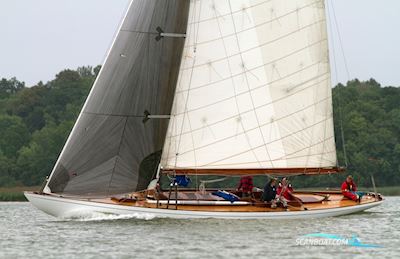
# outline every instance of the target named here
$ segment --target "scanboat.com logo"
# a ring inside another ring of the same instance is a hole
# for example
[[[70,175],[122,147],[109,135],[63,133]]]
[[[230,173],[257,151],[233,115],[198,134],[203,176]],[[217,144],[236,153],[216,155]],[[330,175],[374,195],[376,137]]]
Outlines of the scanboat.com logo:
[[[296,239],[296,245],[303,246],[349,246],[363,248],[381,248],[384,246],[379,245],[362,243],[360,239],[357,236],[353,235],[353,237],[349,239],[338,235],[322,233],[311,233],[313,234],[308,234]]]

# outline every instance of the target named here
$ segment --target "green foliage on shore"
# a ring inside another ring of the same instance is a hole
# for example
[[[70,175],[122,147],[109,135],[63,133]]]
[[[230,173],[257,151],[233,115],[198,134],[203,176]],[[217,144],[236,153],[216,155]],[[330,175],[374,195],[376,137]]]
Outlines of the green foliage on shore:
[[[337,86],[334,90],[334,108],[336,137],[337,147],[338,151],[343,151],[343,141],[341,136],[340,127],[341,123],[339,119],[342,118],[343,127],[346,151],[348,159],[348,171],[355,176],[360,186],[371,186],[370,175],[374,176],[377,186],[390,186],[399,185],[400,179],[400,88],[396,87],[381,87],[374,79],[365,82],[361,82],[357,80],[350,81],[346,86],[342,85]],[[344,165],[344,157],[343,152],[338,152],[339,161]],[[342,109],[340,117],[340,109]]]
[[[13,187],[5,188],[0,187],[0,202],[17,201],[27,201],[26,197],[25,197],[23,192],[26,191],[36,191],[41,187],[37,186],[33,186],[35,187]]]
[[[45,177],[49,174],[76,119],[87,95],[99,71],[99,67],[82,67],[75,70],[65,70],[56,75],[55,79],[45,84],[41,82],[34,86],[29,88],[15,78],[0,80],[0,187],[25,186],[33,186],[40,185]],[[335,129],[338,158],[341,166],[346,164],[343,148],[344,145],[347,151],[348,173],[353,174],[358,184],[366,187],[371,186],[370,176],[374,175],[377,186],[395,186],[400,184],[400,88],[392,87],[381,87],[374,79],[363,82],[353,80],[344,85],[339,84],[333,90]],[[302,177],[293,178],[293,182],[299,187],[323,186],[330,187],[338,187],[345,175],[332,175],[330,176]],[[341,131],[342,127],[345,139],[343,143]]]
[[[0,187],[23,186],[33,186],[40,185],[43,180],[50,172],[75,121],[100,68],[82,67],[75,70],[65,70],[56,75],[55,79],[45,84],[41,82],[34,86],[29,88],[23,83],[14,78],[0,80]]]

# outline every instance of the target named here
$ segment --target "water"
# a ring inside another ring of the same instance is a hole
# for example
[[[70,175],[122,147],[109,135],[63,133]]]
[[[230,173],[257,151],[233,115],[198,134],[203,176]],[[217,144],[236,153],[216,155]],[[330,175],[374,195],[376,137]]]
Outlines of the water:
[[[400,258],[400,197],[389,197],[384,205],[359,214],[333,218],[285,221],[251,220],[176,220],[147,218],[138,220],[135,216],[118,216],[98,214],[86,215],[73,219],[56,219],[36,210],[29,203],[0,203],[0,258],[37,258],[41,257],[52,258],[205,258],[331,258]],[[301,246],[296,244],[296,240],[303,235],[318,232],[334,234],[350,237],[355,234],[364,243],[381,245],[383,248],[362,248],[346,246]]]

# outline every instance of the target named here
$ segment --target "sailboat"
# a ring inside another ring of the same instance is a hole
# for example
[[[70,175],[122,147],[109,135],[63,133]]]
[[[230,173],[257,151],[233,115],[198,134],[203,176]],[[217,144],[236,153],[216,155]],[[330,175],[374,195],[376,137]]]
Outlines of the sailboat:
[[[60,217],[85,212],[93,212],[174,218],[291,219],[336,216],[359,212],[379,205],[384,201],[376,195],[366,195],[358,202],[347,199],[338,191],[294,192],[302,205],[290,204],[274,207],[259,200],[261,190],[254,190],[250,197],[242,198],[236,188],[207,188],[205,181],[191,188],[179,186],[199,178],[215,177],[262,176],[274,177],[302,175],[308,176],[339,173],[344,170],[337,163],[334,134],[331,79],[325,2],[319,0],[132,0],[117,35],[72,131],[50,175],[39,192],[24,192],[27,199],[37,208],[53,216]],[[161,179],[166,179],[171,184],[166,189],[161,183]]]

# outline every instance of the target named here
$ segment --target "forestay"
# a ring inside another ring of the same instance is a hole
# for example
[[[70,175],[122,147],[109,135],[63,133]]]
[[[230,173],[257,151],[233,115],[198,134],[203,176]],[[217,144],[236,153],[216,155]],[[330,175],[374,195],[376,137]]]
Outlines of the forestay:
[[[133,0],[104,65],[67,142],[54,168],[48,184],[51,192],[75,195],[108,195],[146,189],[154,171],[150,168],[157,167],[169,120],[162,119],[150,120],[143,124],[144,111],[161,115],[170,114],[184,45],[185,37],[161,37],[159,30],[185,36],[189,9],[189,0]]]
[[[324,0],[192,0],[190,8],[188,32],[184,50],[171,118],[162,157],[162,166],[164,170],[175,169],[190,169],[194,171],[204,169],[235,169],[320,168],[336,166],[336,156],[333,125],[330,72]]]

